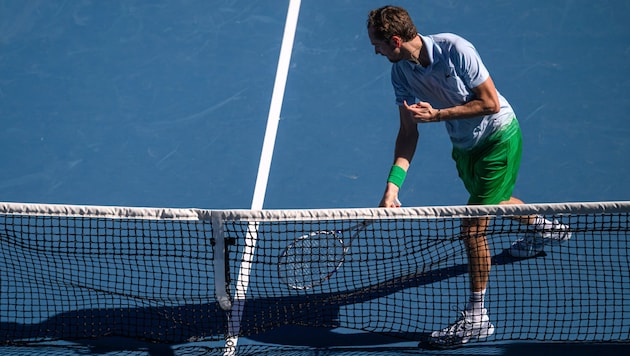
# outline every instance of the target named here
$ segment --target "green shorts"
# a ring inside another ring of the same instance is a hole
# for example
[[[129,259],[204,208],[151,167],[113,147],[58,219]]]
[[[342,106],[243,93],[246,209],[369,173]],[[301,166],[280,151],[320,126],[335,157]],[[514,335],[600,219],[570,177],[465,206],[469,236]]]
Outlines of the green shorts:
[[[491,135],[477,146],[470,150],[464,150],[453,148],[452,156],[456,163],[458,173],[470,195],[468,204],[489,205],[509,200],[512,195],[520,166],[522,151],[522,136],[518,122],[515,118],[510,124]]]

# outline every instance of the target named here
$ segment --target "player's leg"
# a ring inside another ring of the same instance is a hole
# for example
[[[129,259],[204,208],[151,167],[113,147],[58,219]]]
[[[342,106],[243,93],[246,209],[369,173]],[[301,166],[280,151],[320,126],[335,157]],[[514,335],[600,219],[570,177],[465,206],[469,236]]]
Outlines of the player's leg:
[[[568,226],[561,223],[555,220],[549,220],[540,215],[516,216],[516,220],[528,227],[528,231],[525,236],[516,240],[511,246],[509,251],[512,256],[522,258],[535,256],[543,251],[545,245],[556,243],[560,243],[571,238],[571,233]],[[505,194],[509,192],[509,199],[504,200],[499,204],[524,204],[523,201],[515,197],[511,196],[516,180],[520,164],[522,147],[522,138],[516,119],[505,131],[506,135],[503,143],[500,144],[501,148],[494,151],[500,155],[496,157],[501,158],[501,153],[506,162],[505,175],[502,180],[502,188],[498,188]],[[513,131],[511,135],[509,131]]]
[[[468,263],[470,286],[471,292],[480,292],[485,291],[489,277],[491,266],[491,262],[489,249],[486,234],[490,218],[475,218],[473,219],[464,219],[462,225],[461,238],[465,246],[468,259]]]
[[[548,220],[540,215],[527,215],[525,216],[517,216],[512,218],[522,223],[520,224],[527,225],[533,231],[543,231],[543,230],[551,232],[552,231],[556,233],[553,237],[549,234],[547,237],[559,239],[561,230],[566,229],[570,238],[570,232],[568,232],[568,226],[560,224],[556,222]],[[525,204],[523,201],[515,197],[510,197],[510,199],[506,201],[499,203],[502,204]],[[567,238],[562,240],[569,239]]]
[[[531,215],[529,216],[522,216],[515,218],[521,223],[527,226],[528,230],[523,237],[514,241],[510,247],[509,252],[513,257],[522,258],[527,258],[536,256],[544,251],[545,246],[553,244],[558,244],[570,239],[572,235],[570,227],[556,220],[549,220],[542,216],[538,215]]]
[[[484,303],[484,298],[491,267],[490,253],[487,238],[488,218],[478,218],[474,219],[464,219],[462,223],[461,238],[467,251],[470,283],[470,294],[469,301],[457,321],[450,326],[432,333],[429,342],[437,346],[450,346],[467,343],[471,339],[485,338],[494,332],[494,327],[490,321]],[[497,204],[510,200],[517,172],[507,164],[506,152],[517,157],[517,166],[520,161],[520,146],[510,150],[502,140],[502,136],[498,135],[480,146],[468,151],[453,149],[453,158],[456,163],[458,173],[470,195],[468,203],[473,205],[486,204]]]
[[[428,340],[430,344],[440,347],[447,347],[464,344],[473,339],[484,338],[494,333],[494,326],[490,321],[484,303],[484,297],[491,269],[491,259],[486,234],[490,218],[472,218],[462,220],[461,237],[467,253],[470,288],[470,296],[467,304],[457,321],[448,327],[433,332]]]

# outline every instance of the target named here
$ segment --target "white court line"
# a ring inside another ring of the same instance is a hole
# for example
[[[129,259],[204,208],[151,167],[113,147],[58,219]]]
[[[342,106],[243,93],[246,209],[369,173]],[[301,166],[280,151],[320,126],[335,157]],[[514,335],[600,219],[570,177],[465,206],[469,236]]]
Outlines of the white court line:
[[[296,30],[301,0],[290,0],[284,31],[274,86],[271,101],[255,187],[251,208],[253,210],[262,210],[264,201],[274,148],[289,68],[294,39]],[[247,291],[249,283],[251,261],[254,255],[257,237],[257,227],[256,223],[250,223],[246,238],[242,262],[240,267],[229,322],[229,333],[226,343],[224,355],[235,355],[240,329],[240,324]]]
[[[263,206],[276,137],[288,73],[300,6],[301,0],[290,0],[286,21],[274,86],[263,144],[251,210],[261,210]]]

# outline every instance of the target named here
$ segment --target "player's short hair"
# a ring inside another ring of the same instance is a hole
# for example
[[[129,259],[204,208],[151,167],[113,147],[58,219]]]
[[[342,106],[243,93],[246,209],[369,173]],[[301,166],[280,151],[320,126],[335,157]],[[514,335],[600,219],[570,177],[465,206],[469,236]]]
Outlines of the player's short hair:
[[[373,10],[369,14],[367,24],[368,29],[372,29],[376,38],[383,40],[388,40],[396,35],[401,37],[405,41],[409,41],[416,37],[418,32],[411,18],[406,10],[400,7],[392,6],[386,6]]]

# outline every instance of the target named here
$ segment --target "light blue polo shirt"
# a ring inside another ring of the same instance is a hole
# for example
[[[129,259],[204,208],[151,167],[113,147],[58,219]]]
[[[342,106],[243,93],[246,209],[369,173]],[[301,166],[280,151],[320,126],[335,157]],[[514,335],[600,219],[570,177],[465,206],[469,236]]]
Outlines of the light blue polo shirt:
[[[426,36],[420,36],[428,52],[430,63],[426,68],[418,64],[403,60],[393,64],[391,75],[397,105],[402,106],[405,99],[409,104],[419,101],[429,102],[434,108],[445,108],[463,104],[471,100],[475,95],[471,89],[481,84],[489,77],[489,73],[473,45],[462,37],[454,34],[445,33]],[[474,147],[495,131],[509,124],[515,116],[512,108],[504,97],[498,92],[501,110],[496,114],[479,117],[444,121],[453,145],[458,148],[468,150]]]

